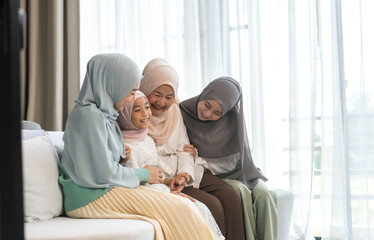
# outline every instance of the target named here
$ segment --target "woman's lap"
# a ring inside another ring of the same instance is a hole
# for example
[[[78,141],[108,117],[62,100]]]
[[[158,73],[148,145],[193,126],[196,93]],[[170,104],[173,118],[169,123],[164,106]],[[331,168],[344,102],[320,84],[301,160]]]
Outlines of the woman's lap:
[[[204,236],[212,240],[212,234],[215,235],[207,222],[198,209],[191,201],[186,198],[168,193],[162,192],[141,186],[135,189],[130,189],[118,187],[113,188],[104,195],[83,207],[66,213],[69,216],[79,218],[120,218],[145,220],[151,222],[155,228],[156,239],[183,239],[188,238],[192,239]]]
[[[216,222],[220,229],[223,235],[225,235],[226,234],[225,229],[224,218],[224,214],[223,207],[220,201],[217,197],[199,189],[194,188],[191,186],[192,187],[188,187],[184,188],[182,192],[194,198],[203,203],[208,207],[216,221]]]
[[[237,180],[227,179],[223,179],[230,185],[240,194],[242,201],[243,208],[246,233],[246,239],[276,239],[277,229],[277,219],[276,206],[277,198],[276,193],[268,189],[267,185],[264,181],[260,179],[255,187],[251,190],[247,188],[243,182]]]
[[[213,175],[209,170],[205,170],[198,190],[191,187],[186,188],[183,192],[197,199],[207,205],[215,218],[217,223],[220,228],[222,233],[229,239],[244,239],[244,228],[241,216],[242,216],[242,209],[240,196],[236,192],[230,185],[218,177]]]

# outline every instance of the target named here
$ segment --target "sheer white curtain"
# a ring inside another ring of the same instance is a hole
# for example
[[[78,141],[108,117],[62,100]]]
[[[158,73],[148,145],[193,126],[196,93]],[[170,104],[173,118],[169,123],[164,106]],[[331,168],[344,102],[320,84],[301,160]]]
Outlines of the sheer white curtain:
[[[178,93],[181,100],[199,93],[206,84],[215,77],[225,74],[228,50],[227,32],[222,29],[226,21],[221,17],[221,13],[227,9],[214,1],[207,1],[159,0],[81,0],[81,67],[81,79],[84,78],[86,62],[95,54],[105,52],[122,52],[135,60],[142,71],[147,62],[154,58],[159,57],[167,59],[178,72],[180,79],[180,89]],[[208,17],[200,18],[200,15],[204,15]]]
[[[122,52],[133,58],[142,70],[148,61],[156,57],[166,58],[178,71],[180,78],[180,88],[178,94],[181,100],[198,94],[205,85],[216,77],[223,75],[229,75],[240,81],[244,91],[244,105],[254,160],[270,179],[268,185],[272,188],[290,189],[294,194],[293,225],[291,235],[293,239],[312,239],[315,235],[327,239],[373,239],[374,233],[374,33],[372,29],[374,4],[372,0],[287,0],[219,0],[141,0],[81,0],[81,60],[82,78],[88,58],[99,52]]]
[[[289,111],[290,153],[290,176],[291,190],[295,193],[294,229],[298,237],[308,239],[315,235],[328,239],[373,239],[373,213],[374,209],[373,194],[369,189],[374,179],[373,171],[374,109],[374,75],[370,67],[373,63],[374,49],[369,41],[374,37],[374,32],[367,25],[374,20],[368,12],[374,10],[373,2],[368,1],[289,1],[288,11],[289,21],[289,53],[290,70],[289,75],[290,107]]]

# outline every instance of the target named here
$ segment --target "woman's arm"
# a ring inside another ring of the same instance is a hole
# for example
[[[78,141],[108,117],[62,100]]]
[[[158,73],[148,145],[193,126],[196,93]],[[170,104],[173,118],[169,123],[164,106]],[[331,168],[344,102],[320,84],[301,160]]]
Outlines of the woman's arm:
[[[179,125],[179,135],[178,133],[179,139],[179,145],[177,150],[178,166],[177,175],[181,174],[182,173],[188,173],[188,174],[190,178],[186,179],[188,183],[192,183],[194,178],[194,158],[188,153],[184,151],[185,144],[186,145],[190,145],[185,125],[184,124],[182,118],[181,121]],[[179,176],[182,177],[186,175],[184,175]]]
[[[102,188],[118,186],[133,188],[139,186],[139,180],[134,169],[123,167],[119,162],[121,154],[121,145],[115,148],[115,144],[109,144],[110,140],[113,143],[114,136],[110,135],[105,117],[100,111],[95,114],[91,111],[86,111],[82,107],[76,112],[72,111],[69,117],[67,128],[63,137],[65,145],[62,158],[62,163],[67,172],[74,182],[83,187],[98,188]],[[139,172],[148,173],[145,169],[139,171]]]

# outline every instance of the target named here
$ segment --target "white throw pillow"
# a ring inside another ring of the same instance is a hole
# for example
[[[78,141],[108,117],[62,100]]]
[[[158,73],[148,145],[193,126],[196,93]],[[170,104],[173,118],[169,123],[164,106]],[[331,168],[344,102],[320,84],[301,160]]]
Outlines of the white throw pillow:
[[[63,199],[61,190],[58,181],[59,174],[58,169],[58,159],[56,151],[51,141],[46,134],[34,138],[22,141],[22,154],[23,158],[22,162],[23,172],[23,185],[24,207],[24,218],[25,222],[32,222],[51,219],[61,214],[63,209]]]

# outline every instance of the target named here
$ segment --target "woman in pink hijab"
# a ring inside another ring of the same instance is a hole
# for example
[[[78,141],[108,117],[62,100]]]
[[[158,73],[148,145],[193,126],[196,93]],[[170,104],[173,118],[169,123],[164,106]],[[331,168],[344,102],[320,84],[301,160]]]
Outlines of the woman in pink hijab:
[[[158,166],[158,156],[156,146],[153,139],[148,136],[149,121],[152,117],[152,114],[148,100],[142,92],[136,90],[135,97],[135,101],[132,101],[126,104],[123,110],[119,112],[119,116],[117,119],[125,144],[131,149],[131,154],[129,158],[120,163],[123,165],[132,168],[143,168],[147,165]],[[154,189],[157,189],[164,192],[171,193],[184,197],[186,197],[193,201],[205,218],[209,224],[216,233],[220,240],[225,239],[222,234],[213,216],[207,206],[200,202],[195,200],[189,196],[176,191],[170,191],[170,188],[166,185],[162,183],[151,184],[147,183],[143,183],[144,185]],[[166,204],[164,205],[168,206],[170,205]],[[185,226],[179,226],[182,228]]]
[[[176,72],[165,59],[156,58],[150,61],[145,67],[143,71],[143,77],[140,84],[140,90],[147,96],[153,116],[151,120],[148,133],[155,141],[158,154],[158,165],[162,170],[166,179],[172,179],[168,182],[164,182],[173,190],[180,191],[202,202],[209,208],[221,230],[222,234],[229,240],[232,239],[239,240],[245,238],[241,201],[240,197],[231,186],[222,180],[215,176],[207,169],[195,162],[193,157],[182,149],[190,143],[180,110],[178,106],[179,102],[177,95],[178,83],[178,76]]]

